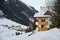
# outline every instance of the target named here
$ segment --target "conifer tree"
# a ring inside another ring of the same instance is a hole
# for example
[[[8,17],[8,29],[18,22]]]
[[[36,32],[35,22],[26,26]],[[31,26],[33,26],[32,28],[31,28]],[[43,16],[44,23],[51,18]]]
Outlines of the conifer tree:
[[[37,26],[36,27],[35,21],[36,23],[36,19],[34,18],[33,29],[34,30],[35,30]]]
[[[0,0],[0,10],[3,9],[4,9],[4,1],[6,0]]]
[[[56,0],[54,8],[55,13],[53,13],[52,20],[53,27],[55,27],[60,28],[60,0]]]

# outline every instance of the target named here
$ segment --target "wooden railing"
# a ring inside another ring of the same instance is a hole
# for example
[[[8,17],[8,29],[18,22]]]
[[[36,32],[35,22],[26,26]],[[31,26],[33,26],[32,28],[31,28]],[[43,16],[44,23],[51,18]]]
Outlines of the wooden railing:
[[[49,29],[47,28],[39,28],[38,26],[38,31],[44,31]]]
[[[48,22],[38,22],[38,24],[48,24]]]

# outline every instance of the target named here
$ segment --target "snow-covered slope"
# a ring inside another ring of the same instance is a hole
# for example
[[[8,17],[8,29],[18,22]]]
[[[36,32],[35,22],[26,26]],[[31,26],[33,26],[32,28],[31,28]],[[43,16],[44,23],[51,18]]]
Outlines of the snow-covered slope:
[[[46,0],[42,1],[44,0],[19,0],[29,5],[34,7],[36,10],[40,11],[40,6],[46,6],[45,3]]]
[[[31,21],[29,18],[31,17],[33,20],[33,15],[36,14],[34,13],[39,11],[35,10],[36,9],[30,6],[31,5],[26,5],[25,3],[18,0],[10,0],[12,1],[8,0],[10,1],[7,0],[5,3],[5,5],[8,5],[4,8],[6,8],[6,10],[2,10],[6,18],[10,19],[16,22],[24,25],[29,26],[29,24]],[[7,8],[7,6],[8,6],[8,7]]]
[[[16,31],[14,30],[10,30],[5,27],[1,26],[0,27],[0,40],[10,40],[8,38],[12,36],[13,36]]]
[[[1,20],[0,18],[0,25],[3,25],[14,26],[12,25],[16,26],[20,26],[25,29],[27,28],[27,26],[17,23],[6,18],[2,18]]]
[[[4,24],[2,25],[7,25],[11,26],[14,25],[21,25],[17,23],[5,18],[1,18],[3,19],[0,19],[0,25]]]
[[[11,26],[11,25],[21,25],[21,24],[16,23],[12,21],[5,18],[2,19],[0,19],[0,40],[60,40],[60,30],[56,28],[47,31],[41,31],[39,32],[37,30],[33,31],[33,34],[31,35],[30,34],[32,33],[31,31],[30,33],[21,32],[24,34],[16,35],[16,32],[18,32],[19,31],[13,30],[13,29],[9,29],[7,27],[2,26],[2,23],[3,25],[8,25]],[[25,26],[22,26],[24,28]],[[20,32],[20,31],[19,32]],[[30,35],[30,36],[29,35]]]
[[[56,29],[53,29],[48,31],[44,31],[38,32],[38,33],[33,35],[28,38],[28,40],[31,38],[33,40],[60,40],[60,34],[59,36],[60,32],[59,30],[55,28]]]
[[[57,0],[19,0],[33,7],[37,10],[40,11],[41,10],[40,7],[45,7],[54,5],[54,2]]]
[[[35,33],[30,36],[27,36],[31,34],[31,32],[29,33],[25,33],[21,35],[16,35],[15,33],[17,32],[14,30],[8,29],[2,26],[0,26],[0,40],[60,40],[60,33],[59,29],[55,28],[47,31],[42,31],[38,32],[36,29],[34,32]]]

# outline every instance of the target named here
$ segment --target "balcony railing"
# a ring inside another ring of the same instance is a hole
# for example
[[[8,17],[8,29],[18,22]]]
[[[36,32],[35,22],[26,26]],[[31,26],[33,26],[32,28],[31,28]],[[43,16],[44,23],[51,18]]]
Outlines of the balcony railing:
[[[43,24],[48,24],[48,22],[39,22],[37,23],[42,25]]]

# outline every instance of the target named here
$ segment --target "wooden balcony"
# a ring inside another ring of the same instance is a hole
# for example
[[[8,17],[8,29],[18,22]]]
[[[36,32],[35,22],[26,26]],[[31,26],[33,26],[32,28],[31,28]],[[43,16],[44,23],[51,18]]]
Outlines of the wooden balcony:
[[[39,28],[38,26],[38,31],[44,31],[49,29],[47,28]]]
[[[47,22],[39,22],[37,23],[42,25],[43,23],[44,25],[49,23]]]

